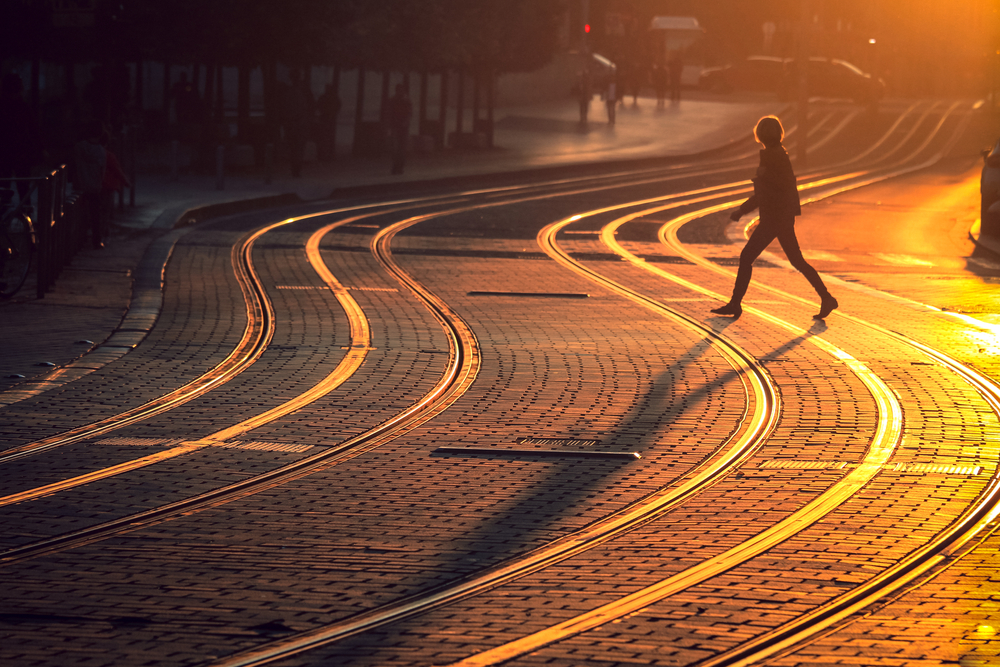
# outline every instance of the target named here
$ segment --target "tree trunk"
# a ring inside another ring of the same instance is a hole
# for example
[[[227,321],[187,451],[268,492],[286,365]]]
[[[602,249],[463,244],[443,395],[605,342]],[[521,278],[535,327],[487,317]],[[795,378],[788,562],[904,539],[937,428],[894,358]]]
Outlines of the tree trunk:
[[[135,87],[134,95],[135,93],[135,107],[140,116],[142,111],[144,110],[144,64],[141,58],[137,59],[135,64],[136,68]]]
[[[495,92],[495,86],[496,78],[494,72],[490,71],[488,75],[487,86],[487,144],[489,148],[494,148],[494,114]]]
[[[460,141],[459,138],[463,130],[464,124],[464,76],[464,71],[458,70],[458,87],[456,105],[456,141]]]
[[[249,132],[250,102],[249,98],[250,82],[250,68],[245,64],[240,64],[238,70],[237,107],[237,127],[238,135],[242,141],[247,141]]]
[[[164,61],[163,66],[163,106],[162,108],[167,117],[167,121],[169,122],[169,117],[171,86],[171,79],[170,75],[171,71],[171,63],[168,61]]]
[[[206,74],[205,91],[203,107],[203,117],[205,122],[211,122],[214,115],[215,93],[215,85],[216,65],[213,63],[206,65]]]
[[[418,133],[422,133],[423,128],[426,120],[428,83],[428,75],[426,71],[421,71],[420,76],[419,103],[418,112]]]
[[[358,68],[355,106],[354,135],[352,149],[352,154],[356,156],[361,155],[364,151],[364,141],[363,134],[365,85],[366,81],[366,73],[363,67]]]
[[[355,108],[355,127],[359,126],[363,122],[366,70],[362,67],[358,68]]]
[[[480,118],[480,74],[478,71],[474,73],[473,80],[473,102],[472,106],[473,128],[473,132],[477,132]]]
[[[387,122],[386,113],[388,106],[390,79],[391,73],[388,71],[383,71],[381,75],[381,91],[379,117],[382,122]]]
[[[330,155],[331,159],[335,159],[336,155],[338,118],[336,116],[332,121],[332,125],[329,129],[330,135]],[[334,65],[332,85],[338,100],[340,99],[340,77],[341,73],[339,65]],[[339,110],[337,115],[339,117]]]
[[[224,87],[223,66],[219,63],[216,67],[216,95],[215,118],[215,122],[220,125],[223,121],[225,112],[224,107],[225,102],[224,97]]]

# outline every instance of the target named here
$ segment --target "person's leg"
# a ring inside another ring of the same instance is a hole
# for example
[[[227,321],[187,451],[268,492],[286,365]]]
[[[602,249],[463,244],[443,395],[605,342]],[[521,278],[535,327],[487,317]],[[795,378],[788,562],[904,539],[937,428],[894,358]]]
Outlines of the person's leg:
[[[752,275],[752,267],[754,262],[774,239],[777,233],[774,229],[758,224],[741,252],[738,270],[732,297],[726,305],[711,311],[720,314],[729,314],[739,316],[742,312],[741,302],[748,288]]]
[[[822,320],[839,305],[829,292],[818,273],[804,258],[795,234],[793,224],[782,228],[777,235],[780,244],[787,258],[794,268],[803,274],[821,298],[821,310],[815,317]]]
[[[773,240],[776,236],[776,232],[772,228],[758,224],[752,233],[741,253],[739,265],[731,303],[740,304],[747,290],[752,276],[752,267],[754,262]]]

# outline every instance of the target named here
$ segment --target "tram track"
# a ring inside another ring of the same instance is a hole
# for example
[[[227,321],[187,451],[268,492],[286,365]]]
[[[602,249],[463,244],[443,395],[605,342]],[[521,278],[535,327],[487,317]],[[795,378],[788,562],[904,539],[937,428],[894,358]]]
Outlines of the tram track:
[[[934,538],[867,582],[756,638],[710,659],[698,662],[699,667],[749,665],[781,652],[788,653],[792,646],[824,630],[929,572],[965,546],[1000,515],[1000,476],[994,475],[979,495],[960,516]],[[766,542],[757,550],[751,541],[649,587],[555,626],[454,663],[454,667],[467,667],[497,664],[565,638],[594,628],[638,610],[729,569],[761,553],[806,527],[801,523],[818,520],[816,516],[807,519],[811,507],[823,505],[821,496],[800,511],[755,538]],[[988,404],[996,416],[1000,418],[1000,385],[940,352],[900,334],[848,314],[837,312],[840,317],[909,346],[964,379]],[[653,213],[661,213],[669,207],[659,207],[622,217],[602,228],[601,239],[608,247],[633,264],[725,302],[724,297],[646,263],[616,242],[613,236],[622,223]],[[707,214],[732,207],[736,202],[731,201],[686,214],[661,226],[660,237],[669,249],[704,268],[732,277],[732,273],[684,248],[675,235],[680,225]],[[841,499],[821,512],[828,513],[850,495],[843,492],[845,486],[856,491],[877,474],[888,459],[889,450],[873,462],[868,457],[855,471],[870,465],[866,479],[850,481],[850,473],[833,490]],[[747,312],[795,333],[795,328],[756,308],[748,308]],[[767,291],[802,304],[810,302],[778,289],[763,285]],[[885,386],[882,399],[891,397],[891,391]],[[768,532],[775,541],[766,544]],[[789,531],[787,526],[796,526],[799,530]],[[838,193],[850,188],[838,188]]]
[[[238,375],[257,360],[273,334],[273,312],[253,269],[251,251],[256,240],[268,232],[302,218],[294,218],[267,226],[250,234],[232,253],[233,270],[244,294],[248,323],[241,340],[225,359],[207,372],[175,390],[128,411],[40,440],[0,451],[0,464],[105,434],[171,410],[219,387]],[[756,152],[752,150],[727,158],[726,165],[716,164],[706,169],[697,163],[684,163],[663,168],[632,170],[606,177],[582,177],[552,180],[540,183],[465,192],[462,196],[483,195],[487,197],[499,197],[529,190],[569,186],[573,189],[563,195],[578,194],[580,185],[592,181],[600,181],[599,189],[635,186],[663,181],[665,175],[680,178],[690,178],[738,169],[730,161],[752,157]],[[372,205],[378,212],[369,215],[391,212],[398,205],[430,205],[449,200],[447,195],[388,202]],[[825,143],[837,135],[855,114],[847,114],[844,121],[819,142]],[[350,212],[362,207],[357,206],[323,211],[323,215]],[[810,134],[820,131],[822,124],[816,124]],[[912,107],[903,113],[897,123],[912,111]]]
[[[432,300],[437,298],[423,290],[419,283],[403,272],[396,272],[397,264],[396,266],[392,259],[390,244],[393,236],[400,231],[408,227],[430,219],[434,214],[430,214],[425,216],[414,216],[394,225],[390,225],[384,233],[381,232],[372,242],[371,250],[379,261],[388,272],[396,277],[399,282],[415,293],[419,295],[424,291],[424,296],[428,296]],[[273,486],[283,483],[288,480],[319,469],[325,465],[331,465],[332,461],[328,460],[320,463],[314,462],[314,467],[308,470],[304,468],[294,471],[285,471],[279,474],[277,470],[276,476],[267,482],[268,485]],[[458,387],[467,386],[471,382],[475,375],[473,368],[474,362],[463,361],[459,360],[459,366],[465,365],[465,370],[457,370],[451,377],[452,386]],[[741,451],[743,453],[736,453],[736,448],[728,455],[730,463],[720,467],[710,474],[716,478],[726,470],[731,470],[731,461],[736,460],[743,461],[752,449],[752,446],[743,444]],[[774,416],[769,418],[762,416],[754,416],[753,419],[758,424],[752,428],[748,428],[746,432],[754,431],[757,435],[754,437],[759,437],[760,433],[766,432],[773,427],[773,422]],[[469,343],[467,337],[473,335],[469,329],[465,331],[455,331],[453,340],[463,340],[471,346],[467,349],[467,353],[470,358],[474,358],[476,355],[474,342]],[[434,306],[443,306],[437,310],[432,310],[437,318],[444,323],[454,316],[454,313],[449,311],[446,305],[442,302]],[[743,358],[742,363],[747,365],[741,371],[746,374],[755,374],[763,371],[756,362],[756,360]],[[623,526],[628,525],[634,525],[638,522],[642,522],[648,520],[651,515],[647,515],[642,518],[636,518],[628,522],[622,523],[623,520],[619,518],[606,520],[613,523],[617,522]],[[213,498],[203,498],[199,501],[192,501],[202,503],[202,506],[209,506],[223,502],[222,496],[216,496]],[[726,189],[722,186],[719,186],[719,194],[716,196],[731,195],[741,192],[739,187]],[[429,404],[417,410],[438,414],[440,409],[444,409],[445,405],[434,406]],[[672,500],[665,500],[661,508],[675,506],[676,503],[681,502],[680,495],[676,495]],[[762,403],[772,401],[777,404],[776,398],[766,398],[764,393],[755,394],[755,401],[759,400]],[[238,497],[241,493],[245,495],[250,492],[248,486],[241,489],[230,488],[230,493],[236,490],[236,494],[228,497]],[[12,559],[11,562],[23,557],[29,557],[30,553],[26,551],[19,555],[15,553],[7,552]],[[146,525],[151,522],[162,520],[171,514],[168,513],[156,517],[150,516],[146,521]],[[80,544],[99,539],[103,539],[107,534],[100,535],[96,535],[81,542],[76,542],[73,544]],[[462,356],[461,345],[457,345],[457,347],[453,349],[452,356],[457,359]],[[172,510],[175,515],[185,511],[189,511],[193,505],[190,505],[183,509],[176,507]],[[485,587],[492,587],[503,583],[499,580],[495,580],[481,585]],[[711,337],[713,341],[717,341],[714,332],[710,333],[705,330],[704,335]],[[630,529],[627,527],[615,527],[615,533]],[[8,557],[4,554],[0,554],[0,562],[6,562]],[[416,426],[416,422],[407,426],[400,426],[400,428],[411,428]],[[476,593],[470,591],[462,594],[462,598]],[[259,659],[254,662],[247,662],[246,664],[264,664]],[[383,434],[386,438],[391,437],[395,437],[391,433],[387,432]],[[373,444],[379,436],[374,436],[368,442]],[[245,664],[235,662],[221,662],[219,664]],[[390,622],[399,618],[399,616],[380,622]],[[364,629],[359,629],[348,634],[353,634],[364,631]],[[754,387],[753,392],[762,392],[762,390]],[[596,538],[602,540],[611,538],[610,533],[608,537]],[[68,546],[68,543],[62,543],[61,548]],[[236,431],[232,431],[225,437],[234,437],[230,434]],[[697,324],[697,322],[689,321],[688,324]],[[698,202],[689,202],[685,205],[690,205]],[[698,476],[693,473],[688,476],[694,477]],[[547,195],[550,196],[564,196],[564,194],[557,195]],[[281,477],[280,474],[286,474],[289,476]],[[636,298],[641,298],[641,295],[636,294]],[[891,439],[891,436],[886,435],[885,438]],[[596,541],[591,541],[591,544],[596,544]],[[345,633],[338,636],[348,636]],[[452,397],[457,396],[457,394],[452,394]],[[135,528],[135,523],[130,524]],[[520,576],[522,575],[516,574],[512,576]],[[439,606],[439,604],[435,604],[432,606]],[[415,611],[412,613],[419,613],[419,611]],[[352,348],[355,346],[352,341]],[[526,573],[529,570],[522,570]],[[559,555],[557,558],[563,559]],[[362,348],[359,344],[358,349]],[[372,626],[368,625],[365,629]],[[538,567],[544,567],[544,564]],[[271,661],[270,657],[267,661]],[[409,613],[406,615],[413,615]]]
[[[413,596],[372,611],[257,649],[246,651],[212,663],[214,667],[244,667],[272,662],[422,613],[496,587],[573,556],[676,507],[677,503],[672,502],[658,506],[656,512],[647,514],[637,522],[631,520],[624,529],[602,534],[607,519],[597,522],[598,536],[582,539],[576,535],[564,545],[557,542],[457,583]],[[833,493],[822,496],[787,523],[799,527],[803,516],[812,516],[815,521],[834,509],[842,500],[858,490],[880,470],[898,443],[901,426],[900,408],[892,392],[869,369],[846,353],[818,339],[816,344],[826,349],[839,361],[849,366],[871,391],[883,415],[893,415],[882,420],[864,463]],[[549,256],[570,269],[580,272],[606,288],[669,317],[710,337],[719,336],[696,321],[584,268],[556,246],[554,236],[559,229],[588,215],[606,212],[620,207],[612,206],[572,217],[549,226],[539,233],[538,241]],[[758,430],[751,430],[755,437],[744,440],[736,449],[729,449],[723,464],[713,466],[709,474],[695,475],[699,492],[730,472],[749,456],[767,437]],[[740,546],[724,555],[722,569],[730,569],[736,553],[747,559],[783,540],[789,531],[781,524],[757,544]],[[747,191],[738,184],[689,193],[658,198],[682,200],[671,204],[678,207],[716,198],[706,192],[728,189],[727,195]],[[702,575],[707,578],[719,569],[719,565],[711,562]],[[509,659],[505,656],[491,663],[492,655],[483,664],[493,664]],[[771,431],[777,413],[768,416]],[[640,598],[640,607],[649,604],[648,599]],[[635,610],[634,603],[620,614]],[[805,334],[791,325],[785,326],[790,330]],[[692,584],[687,582],[666,595]],[[717,464],[723,461],[716,454],[714,459]]]
[[[318,216],[350,212],[362,207],[347,207],[301,216],[265,226],[251,233],[232,253],[233,268],[245,297],[248,323],[241,342],[223,361],[206,373],[178,389],[131,410],[42,440],[0,451],[0,464],[93,438],[166,412],[205,394],[227,382],[253,364],[266,348],[274,329],[273,309],[253,268],[251,253],[254,242],[268,232],[296,221]],[[632,178],[623,184],[604,182],[593,188],[578,186],[594,179],[587,177],[461,193],[459,197],[487,193],[495,197],[506,193],[509,200],[485,204],[491,206],[534,199],[530,192],[546,188],[570,186],[571,190],[545,193],[540,197],[568,196],[581,193],[662,182],[664,177],[662,170],[639,170],[617,178]],[[428,197],[373,205],[374,211],[354,217],[350,221],[401,211],[393,205],[426,206],[454,201],[454,195]],[[115,474],[194,451],[202,445],[181,444],[170,453],[161,452],[134,463],[126,463],[114,468]],[[676,178],[689,178],[719,173],[720,167],[683,171],[691,165],[675,165],[667,169]],[[110,475],[98,471],[68,481],[50,485],[44,495]],[[0,498],[0,506],[22,501],[33,497],[30,491]],[[218,434],[212,434],[205,441],[219,440]],[[726,164],[720,171],[727,171],[737,168]],[[225,437],[232,437],[234,430],[230,429]],[[751,157],[752,151],[738,157]],[[252,423],[266,423],[265,418]],[[843,128],[842,124],[836,128],[837,133]]]

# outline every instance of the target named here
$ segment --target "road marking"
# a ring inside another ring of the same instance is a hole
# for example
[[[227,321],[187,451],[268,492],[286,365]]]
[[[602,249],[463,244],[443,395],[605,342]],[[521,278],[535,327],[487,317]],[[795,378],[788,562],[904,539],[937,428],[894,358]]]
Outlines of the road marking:
[[[871,256],[875,257],[889,264],[900,266],[920,266],[931,267],[936,265],[934,263],[915,257],[909,255],[888,253],[871,253]]]
[[[981,258],[968,257],[966,260],[981,267],[990,270],[1000,270],[1000,264],[986,260],[980,259]]]
[[[834,254],[820,250],[803,250],[802,253],[805,258],[809,260],[833,262],[840,262],[844,261],[842,258]]]

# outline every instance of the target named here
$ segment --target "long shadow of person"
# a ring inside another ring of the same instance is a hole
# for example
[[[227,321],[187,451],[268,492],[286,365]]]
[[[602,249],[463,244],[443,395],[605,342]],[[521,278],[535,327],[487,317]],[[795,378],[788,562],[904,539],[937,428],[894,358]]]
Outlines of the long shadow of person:
[[[638,395],[616,429],[603,438],[602,450],[616,447],[626,451],[639,451],[643,458],[632,463],[576,457],[542,458],[521,454],[492,453],[476,456],[498,464],[489,483],[505,488],[520,487],[486,510],[487,497],[480,497],[486,517],[468,529],[460,540],[452,541],[450,550],[428,560],[424,573],[412,572],[406,576],[406,595],[419,597],[450,588],[492,567],[500,566],[606,515],[608,509],[619,510],[675,483],[719,450],[740,427],[738,418],[730,425],[720,425],[714,438],[705,438],[705,430],[692,429],[692,423],[705,423],[705,404],[738,395],[743,401],[744,390],[740,371],[731,368],[699,383],[705,374],[703,366],[695,369],[695,364],[713,351],[713,337],[706,335],[677,357]],[[409,631],[400,624],[393,624],[338,643],[337,651],[372,645],[392,646],[394,637]],[[761,362],[777,360],[827,328],[823,322],[815,322],[810,329],[759,358]],[[720,321],[714,329],[719,334],[734,321]],[[538,466],[533,475],[524,476],[525,466]]]

